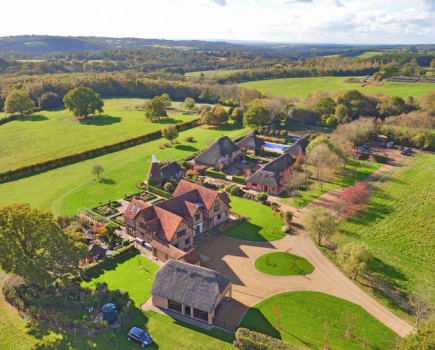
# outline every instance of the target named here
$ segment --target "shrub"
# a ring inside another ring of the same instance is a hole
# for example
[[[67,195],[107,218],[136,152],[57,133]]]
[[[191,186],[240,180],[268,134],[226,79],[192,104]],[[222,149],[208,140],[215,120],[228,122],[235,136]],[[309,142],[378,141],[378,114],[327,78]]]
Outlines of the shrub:
[[[281,136],[286,136],[287,135],[287,131],[285,130],[281,130],[280,133]]]
[[[230,220],[224,223],[219,226],[219,231],[222,232],[227,232],[242,223],[245,222],[250,219],[248,216],[242,216],[238,218],[233,220]]]
[[[186,138],[185,136],[185,141],[188,142],[193,142],[194,141],[194,137],[192,136],[187,136]]]
[[[258,350],[303,350],[299,347],[261,333],[255,332],[245,328],[239,328],[235,334],[236,339],[233,344],[235,349]]]
[[[169,183],[165,183],[164,188],[165,191],[169,193],[173,193],[174,189],[174,187],[172,183],[168,182]]]
[[[199,175],[204,175],[206,170],[207,170],[207,167],[206,166],[202,166],[198,165],[199,166],[195,166],[194,169]]]
[[[261,192],[257,194],[256,197],[257,200],[263,203],[267,201],[268,197],[268,194],[264,192]]]
[[[215,171],[210,169],[206,169],[204,173],[205,175],[216,178],[225,179],[226,179],[226,174],[221,172]]]
[[[238,176],[232,176],[232,181],[242,184],[246,184],[246,178]]]
[[[282,231],[285,233],[290,233],[291,231],[291,226],[287,225],[283,225],[282,227]]]
[[[293,213],[291,211],[287,211],[285,212],[284,212],[282,217],[284,222],[288,225],[292,222],[293,217]]]
[[[148,186],[148,191],[158,195],[168,199],[172,198],[172,194],[169,193],[157,188],[152,186]]]

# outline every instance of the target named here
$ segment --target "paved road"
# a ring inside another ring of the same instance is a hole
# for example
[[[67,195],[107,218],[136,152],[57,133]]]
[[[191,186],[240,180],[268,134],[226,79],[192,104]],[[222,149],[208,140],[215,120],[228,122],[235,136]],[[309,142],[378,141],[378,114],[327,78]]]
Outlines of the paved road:
[[[252,306],[266,298],[278,293],[289,291],[315,291],[327,293],[353,302],[361,306],[372,315],[402,337],[413,331],[413,327],[398,317],[367,294],[345,275],[330,261],[324,256],[311,239],[308,232],[304,231],[301,225],[301,219],[305,212],[314,206],[320,205],[332,209],[338,195],[344,189],[336,189],[326,193],[298,212],[292,206],[284,209],[294,211],[293,225],[294,229],[292,233],[279,240],[271,242],[249,242],[222,236],[199,249],[200,254],[208,259],[201,265],[217,270],[233,279],[233,300],[218,315],[218,319],[234,324],[238,324],[247,310]],[[273,276],[262,273],[255,269],[254,264],[257,257],[273,251],[287,251],[305,257],[315,268],[312,274],[302,276]],[[394,163],[383,166],[365,180],[366,185],[392,168]]]

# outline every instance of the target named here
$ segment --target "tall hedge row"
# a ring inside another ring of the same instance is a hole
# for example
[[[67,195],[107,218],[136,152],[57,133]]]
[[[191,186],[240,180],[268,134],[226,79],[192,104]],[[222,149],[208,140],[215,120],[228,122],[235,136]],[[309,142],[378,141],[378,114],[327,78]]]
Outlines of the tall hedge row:
[[[246,184],[246,179],[245,177],[235,176],[236,175],[232,176],[232,181],[242,184]]]
[[[83,152],[73,154],[42,162],[0,173],[0,182],[12,180],[19,177],[26,176],[45,171],[55,168],[73,163],[90,158],[103,155],[107,153],[134,146],[155,139],[161,138],[161,130],[158,130],[139,136],[111,144],[87,150]],[[194,119],[194,120],[176,125],[178,131],[183,130],[199,125],[200,119]]]
[[[163,197],[168,199],[172,198],[172,194],[171,194],[167,192],[157,188],[150,185],[148,185],[148,191]]]
[[[216,178],[225,179],[226,179],[226,174],[221,172],[215,171],[210,169],[206,169],[204,173],[205,175]]]

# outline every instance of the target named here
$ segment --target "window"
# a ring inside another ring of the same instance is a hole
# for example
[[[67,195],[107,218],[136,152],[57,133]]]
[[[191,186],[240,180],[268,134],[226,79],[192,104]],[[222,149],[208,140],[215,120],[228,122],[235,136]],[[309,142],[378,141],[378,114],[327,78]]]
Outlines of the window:
[[[177,238],[179,238],[185,235],[186,235],[186,229],[184,229],[180,231],[177,233]]]
[[[222,216],[223,215],[219,214],[217,216],[217,220],[220,220]]]
[[[190,243],[190,238],[186,239],[184,243],[186,244],[184,245],[189,245]]]
[[[200,218],[200,214],[196,214],[195,217],[195,221],[198,221]]]

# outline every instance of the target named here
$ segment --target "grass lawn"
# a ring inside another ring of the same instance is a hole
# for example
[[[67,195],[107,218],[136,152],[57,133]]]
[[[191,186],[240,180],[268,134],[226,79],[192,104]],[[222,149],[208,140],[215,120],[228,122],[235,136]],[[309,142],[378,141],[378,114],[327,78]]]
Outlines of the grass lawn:
[[[85,288],[95,289],[100,283],[105,282],[107,283],[110,290],[122,289],[128,291],[131,298],[139,308],[151,295],[149,291],[155,278],[155,272],[158,270],[159,266],[139,254],[130,254],[114,262],[98,272],[91,280],[81,283],[81,286]]]
[[[363,180],[383,165],[379,163],[375,163],[371,164],[367,161],[350,159],[345,169],[341,168],[333,180],[324,184],[322,191],[318,182],[315,179],[315,170],[313,171],[313,175],[309,187],[302,187],[300,191],[301,196],[296,199],[283,197],[278,200],[282,203],[296,207],[302,208],[326,192],[333,189],[352,186],[355,182]]]
[[[348,83],[343,82],[351,77],[310,77],[306,78],[289,78],[265,80],[246,82],[238,85],[249,88],[254,88],[269,96],[278,95],[286,97],[298,97],[303,101],[308,94],[313,94],[320,91],[334,93],[332,92],[357,89],[363,93],[374,93],[378,91],[382,91],[387,95],[392,96],[396,95],[401,97],[416,96],[421,96],[426,92],[435,88],[434,84],[428,83],[417,83],[383,82],[383,86],[371,86],[361,87],[362,84]]]
[[[255,267],[260,271],[267,274],[280,276],[295,275],[299,275],[310,274],[314,269],[313,265],[306,259],[300,256],[288,253],[282,252],[274,252],[267,254],[263,255],[256,259],[255,263]]]
[[[413,293],[418,283],[425,282],[432,286],[435,286],[435,242],[434,238],[435,226],[434,210],[435,206],[435,154],[425,153],[408,160],[404,165],[383,182],[377,184],[377,189],[373,191],[370,197],[371,202],[366,214],[340,222],[338,226],[339,233],[334,239],[339,245],[355,241],[360,242],[366,242],[373,250],[374,259],[370,264],[371,271],[376,275],[403,294]]]
[[[233,334],[216,329],[208,331],[174,320],[167,316],[150,311],[148,312],[136,311],[136,316],[116,334],[109,332],[101,334],[91,338],[78,333],[76,335],[53,328],[41,323],[24,322],[15,309],[4,300],[0,294],[0,346],[1,350],[17,350],[34,348],[41,349],[140,349],[139,344],[127,342],[126,334],[131,327],[138,326],[150,332],[155,342],[151,349],[229,349],[234,338]],[[0,270],[0,289],[7,275]]]
[[[288,292],[275,295],[265,300],[248,310],[241,322],[240,326],[278,338],[290,343],[315,349],[321,349],[325,341],[325,335],[328,329],[328,345],[330,349],[342,350],[361,349],[364,341],[369,343],[371,349],[377,349],[381,350],[394,349],[396,334],[372,316],[359,306],[343,299],[317,292]],[[279,306],[280,317],[280,330],[276,329],[277,323],[277,316],[272,308]],[[346,338],[345,334],[347,327],[346,314],[351,320],[350,336]]]
[[[134,107],[146,103],[146,99],[130,98],[113,98],[104,100],[104,111],[102,115],[97,115],[88,121],[75,121],[71,112],[63,108],[58,108],[47,111],[42,111],[30,116],[6,123],[0,126],[0,172],[5,171],[75,153],[124,140],[133,137],[164,128],[168,124],[176,124],[198,118],[198,115],[182,115],[182,113],[168,114],[170,116],[160,122],[153,123],[145,119],[144,110],[139,110]],[[181,108],[182,103],[173,103],[173,108]]]
[[[370,58],[378,55],[382,55],[384,53],[380,52],[368,51],[366,52],[365,52],[357,56],[354,57],[357,58],[361,58],[365,59],[366,58]]]
[[[249,216],[249,220],[237,226],[224,234],[228,236],[239,239],[251,241],[270,241],[279,239],[287,235],[281,231],[283,223],[281,217],[269,207],[259,203],[245,199],[233,196],[230,195],[232,211],[238,214]]]
[[[242,136],[249,131],[241,126],[230,124],[224,127],[210,128],[201,126],[180,132],[179,137],[181,144],[163,149],[157,148],[166,141],[162,139],[155,140],[136,146],[52,170],[39,174],[0,184],[0,205],[18,202],[26,202],[41,209],[51,209],[55,215],[66,214],[74,214],[78,208],[85,206],[90,208],[101,202],[105,202],[109,199],[116,200],[133,191],[138,183],[146,179],[152,155],[156,155],[159,160],[164,161],[169,158],[176,160],[205,148],[209,140],[220,138],[222,134],[232,137]],[[97,180],[95,176],[90,173],[94,164],[100,164],[104,167],[103,180]],[[196,142],[184,142],[185,136],[193,136]]]

